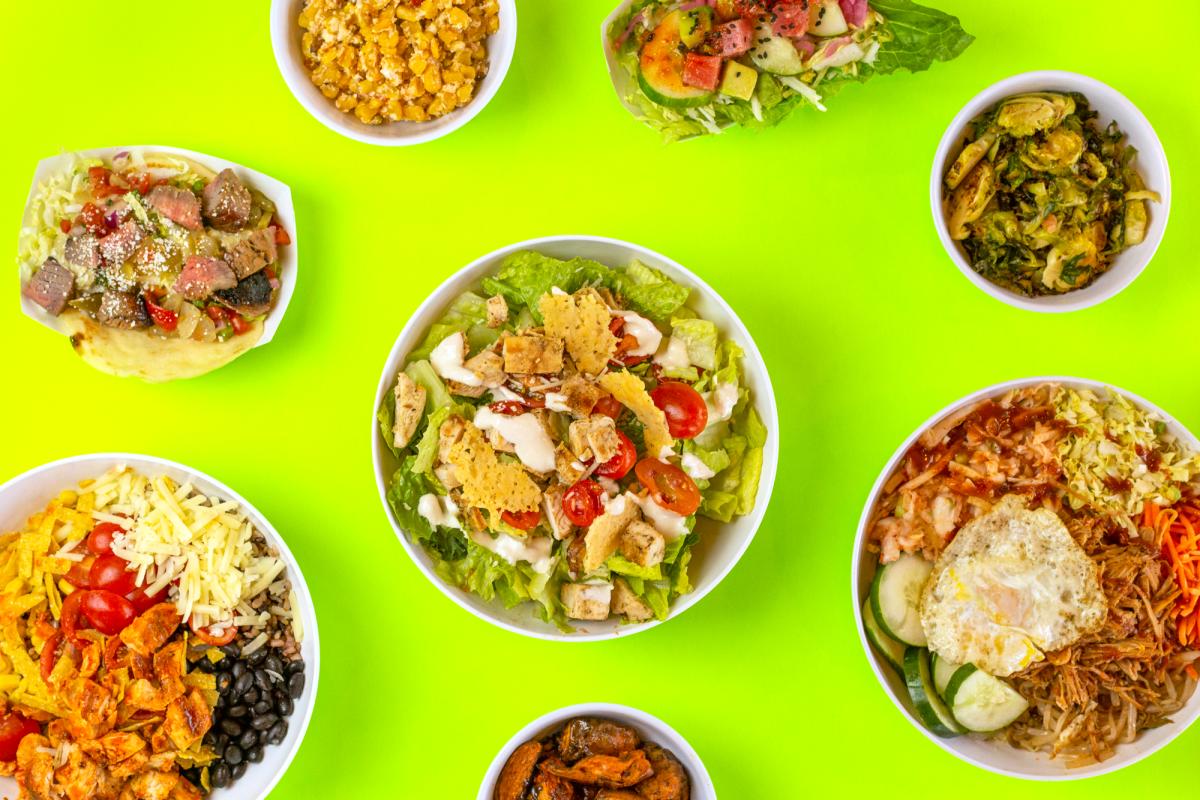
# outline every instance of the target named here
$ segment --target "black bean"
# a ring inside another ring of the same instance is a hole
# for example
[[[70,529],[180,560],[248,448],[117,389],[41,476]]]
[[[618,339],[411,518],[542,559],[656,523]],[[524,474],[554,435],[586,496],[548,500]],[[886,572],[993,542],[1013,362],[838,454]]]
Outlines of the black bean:
[[[222,721],[220,726],[222,731],[230,737],[235,738],[241,735],[243,731],[243,726],[233,719],[227,719]]]
[[[245,717],[249,712],[249,708],[243,704],[233,705],[226,713],[228,718],[237,719]]]
[[[247,752],[246,756],[249,761],[255,763],[261,762],[264,756],[264,751],[263,747],[259,746],[253,748]]]
[[[244,775],[247,769],[248,765],[244,760],[243,762],[235,766],[232,771],[232,779],[236,781]]]
[[[246,692],[250,690],[254,682],[254,676],[248,672],[244,672],[233,682],[232,691],[235,696],[243,696]]]
[[[231,675],[227,673],[220,673],[216,679],[216,688],[219,694],[223,694],[228,691],[233,681]]]
[[[218,733],[213,742],[214,746],[214,750],[219,751],[223,750],[228,743],[229,739],[227,735],[223,733]]]
[[[304,671],[305,665],[304,661],[300,659],[296,659],[288,662],[285,667],[285,671],[288,676]]]
[[[265,669],[258,669],[254,675],[254,680],[259,689],[265,692],[270,692],[272,687],[272,682],[270,676]]]
[[[259,733],[252,729],[248,729],[238,739],[237,744],[245,751],[247,751],[258,743],[259,739]]]
[[[252,688],[240,696],[240,699],[248,705],[251,705],[260,699],[260,693],[256,688]]]
[[[265,737],[268,744],[277,745],[281,743],[286,737],[288,730],[288,724],[286,720],[280,720],[270,728]]]
[[[233,644],[228,644],[219,648],[224,654],[232,659],[236,659],[240,654],[240,647]]]
[[[288,689],[290,696],[294,699],[298,699],[303,693],[305,682],[304,672],[299,672],[292,675],[288,682]]]
[[[254,716],[261,716],[270,712],[273,710],[273,704],[266,700],[261,700],[253,705],[252,710]]]
[[[283,663],[279,656],[271,653],[264,661],[264,668],[278,674],[283,674]]]
[[[210,781],[213,786],[219,788],[227,786],[231,779],[231,772],[229,767],[223,763],[218,763],[210,772]]]
[[[255,730],[264,731],[270,729],[279,721],[279,717],[272,713],[268,713],[256,717],[251,721],[251,725]]]
[[[223,756],[226,763],[231,766],[235,766],[243,761],[244,754],[240,747],[236,744],[230,744],[225,748]]]
[[[287,696],[280,698],[276,698],[275,707],[276,711],[283,717],[289,716],[293,712],[294,704],[291,698]]]
[[[234,664],[231,669],[232,674],[235,679],[240,678],[242,674],[246,673],[248,669],[245,663],[239,661]]]
[[[245,658],[248,664],[253,667],[257,667],[264,661],[268,654],[268,650],[261,648]]]

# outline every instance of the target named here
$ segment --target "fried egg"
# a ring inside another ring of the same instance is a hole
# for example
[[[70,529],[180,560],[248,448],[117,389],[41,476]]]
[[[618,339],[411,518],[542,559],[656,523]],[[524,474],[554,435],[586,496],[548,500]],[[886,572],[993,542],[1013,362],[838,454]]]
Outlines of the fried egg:
[[[1008,676],[1043,658],[1045,652],[1061,649],[1100,629],[1107,615],[1107,601],[1100,586],[1098,569],[1055,514],[1047,509],[1028,510],[1022,497],[1010,495],[1002,499],[992,510],[964,525],[938,559],[921,598],[921,619],[930,649],[951,662],[972,664],[991,675]]]

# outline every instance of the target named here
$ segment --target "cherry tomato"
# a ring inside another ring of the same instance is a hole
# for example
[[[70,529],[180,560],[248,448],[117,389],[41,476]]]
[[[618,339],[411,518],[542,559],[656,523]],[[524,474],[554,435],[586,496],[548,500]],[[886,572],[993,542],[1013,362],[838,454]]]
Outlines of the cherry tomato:
[[[103,237],[109,233],[109,228],[106,221],[104,211],[94,204],[90,202],[84,204],[79,216],[79,221],[89,232],[98,237]]]
[[[96,556],[88,555],[82,560],[73,564],[68,572],[64,577],[67,582],[78,589],[83,589],[90,588],[90,574],[91,568],[95,561]]]
[[[197,627],[189,623],[190,627],[197,638],[204,643],[211,646],[218,647],[228,644],[236,638],[238,631],[237,627],[232,625],[227,626],[223,634],[215,635],[211,632],[211,626]]]
[[[177,313],[159,305],[151,292],[144,292],[143,297],[148,313],[155,324],[160,328],[168,332],[173,331],[177,328],[179,317]]]
[[[650,394],[654,404],[664,412],[670,434],[675,438],[692,439],[704,431],[708,422],[708,411],[706,403],[699,393],[688,384],[677,381],[663,381]]]
[[[128,562],[116,555],[110,553],[98,557],[93,564],[89,573],[89,588],[107,590],[120,595],[127,595],[136,589],[136,573],[127,570]]]
[[[72,641],[76,639],[77,631],[81,626],[79,618],[83,596],[87,593],[85,589],[78,589],[66,597],[63,601],[60,613],[60,631],[67,640]]]
[[[282,246],[291,244],[291,238],[280,222],[277,215],[272,217],[271,223],[275,228],[275,241],[276,245]]]
[[[616,431],[620,441],[620,445],[616,455],[596,468],[596,473],[601,476],[615,480],[619,480],[629,473],[637,460],[636,448],[630,439],[621,431]]]
[[[147,194],[156,182],[150,173],[126,173],[121,177],[133,188],[143,195]]]
[[[617,399],[610,395],[606,395],[599,400],[593,408],[593,413],[605,415],[615,420],[620,417],[624,407]]]
[[[120,595],[103,589],[84,591],[80,607],[82,614],[102,633],[109,636],[117,635],[129,625],[137,616],[135,609],[131,602]]]
[[[87,549],[97,556],[110,554],[113,537],[116,533],[123,533],[127,529],[115,523],[107,522],[100,522],[93,527],[87,538]]]
[[[61,631],[53,634],[44,644],[40,655],[40,671],[43,682],[48,679],[59,658],[60,652],[60,647],[65,640]]]
[[[167,590],[164,588],[154,595],[148,595],[143,587],[137,587],[125,595],[126,599],[130,601],[134,607],[139,616],[153,606],[166,601],[167,594]]]
[[[636,465],[635,472],[639,481],[658,505],[674,513],[686,516],[693,514],[700,505],[701,497],[698,487],[684,471],[673,465],[654,458],[645,458]]]
[[[252,329],[252,323],[239,313],[234,312],[230,316],[230,322],[236,335],[242,335]]]
[[[517,401],[498,401],[489,404],[489,409],[494,413],[509,416],[516,416],[527,412],[530,409],[522,403]]]
[[[604,494],[603,488],[595,481],[584,479],[573,484],[564,494],[561,501],[563,510],[568,519],[576,526],[585,527],[591,524],[603,511],[601,498]]]
[[[42,727],[36,722],[31,720],[16,712],[10,712],[0,717],[0,761],[15,761],[18,748],[23,738],[28,735],[40,733]]]
[[[92,186],[92,192],[99,200],[114,195],[122,195],[128,192],[128,188],[120,186],[115,186],[111,184],[112,175],[111,171],[103,167],[91,167],[88,171]]]
[[[505,510],[501,516],[503,521],[512,527],[527,531],[531,530],[537,526],[541,518],[541,514],[539,510],[527,511],[516,511],[516,512]]]
[[[63,234],[69,234],[73,226],[72,221],[68,219],[64,219],[60,221],[59,227]]]
[[[108,637],[104,650],[104,667],[110,672],[128,665],[130,660],[130,651],[123,641],[118,636]]]

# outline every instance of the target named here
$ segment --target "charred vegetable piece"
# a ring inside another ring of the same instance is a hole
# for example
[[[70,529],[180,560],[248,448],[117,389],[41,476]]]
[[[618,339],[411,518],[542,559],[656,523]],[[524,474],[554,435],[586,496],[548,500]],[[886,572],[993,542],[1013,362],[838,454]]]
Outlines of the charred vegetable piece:
[[[248,317],[258,316],[268,311],[272,292],[269,280],[263,272],[259,271],[240,281],[235,288],[222,290],[215,293],[216,300],[221,303],[239,312]]]
[[[559,737],[558,747],[561,757],[566,764],[572,764],[582,758],[593,755],[616,755],[636,749],[641,743],[640,737],[632,728],[612,721],[593,718],[578,718],[570,721],[564,728]]]
[[[519,746],[508,759],[500,774],[494,794],[494,800],[521,800],[529,786],[542,751],[542,745],[536,741],[530,741]]]

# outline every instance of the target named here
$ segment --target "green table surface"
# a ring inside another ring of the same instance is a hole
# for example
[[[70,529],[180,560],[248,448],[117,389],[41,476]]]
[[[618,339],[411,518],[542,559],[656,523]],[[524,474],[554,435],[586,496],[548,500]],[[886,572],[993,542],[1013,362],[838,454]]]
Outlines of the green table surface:
[[[507,82],[476,120],[450,137],[411,149],[357,144],[322,127],[291,97],[272,59],[266,2],[6,2],[0,47],[0,107],[6,109],[0,212],[14,238],[35,162],[63,150],[127,144],[169,144],[225,157],[277,177],[293,187],[302,250],[299,288],[275,341],[207,377],[163,386],[112,378],[82,365],[64,339],[20,316],[14,274],[0,322],[4,350],[0,474],[5,479],[54,458],[121,449],[175,459],[215,475],[249,498],[278,527],[301,564],[317,606],[323,647],[319,698],[306,739],[273,797],[473,797],[491,758],[516,730],[546,711],[582,701],[611,701],[640,707],[674,725],[702,755],[721,796],[732,800],[853,794],[907,797],[947,789],[962,797],[1195,796],[1200,729],[1192,729],[1156,756],[1116,774],[1066,786],[1020,784],[964,764],[932,745],[891,705],[867,665],[855,629],[848,589],[852,542],[865,495],[894,448],[926,417],[964,394],[1000,380],[1043,374],[1072,374],[1107,381],[1148,397],[1199,431],[1197,281],[1200,106],[1186,34],[1200,27],[1200,6],[1189,0],[1165,0],[1141,11],[1116,0],[935,0],[979,39],[958,61],[847,88],[824,115],[807,108],[775,130],[724,135],[666,147],[624,111],[610,88],[598,36],[612,0],[519,0],[519,44]],[[424,579],[395,539],[376,494],[367,437],[373,395],[386,354],[409,315],[452,272],[478,256],[517,240],[563,232],[620,237],[664,252],[697,272],[728,300],[750,328],[771,370],[781,412],[782,461],[773,501],[753,546],[723,583],[692,611],[648,633],[600,644],[542,643],[499,630],[461,610]],[[971,96],[1002,77],[1039,68],[1088,73],[1127,94],[1154,124],[1170,158],[1176,195],[1168,234],[1151,266],[1128,290],[1099,307],[1066,315],[1039,315],[1009,308],[973,287],[945,256],[931,224],[927,186],[934,148],[948,121]]]

